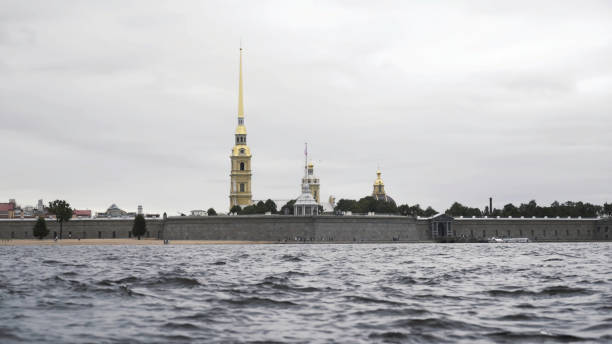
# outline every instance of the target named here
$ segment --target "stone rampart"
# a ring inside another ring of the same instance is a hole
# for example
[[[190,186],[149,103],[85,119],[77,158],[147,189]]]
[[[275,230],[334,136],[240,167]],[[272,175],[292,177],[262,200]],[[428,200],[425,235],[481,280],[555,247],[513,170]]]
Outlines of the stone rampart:
[[[187,239],[194,240],[239,240],[284,242],[296,240],[300,241],[371,242],[412,241],[427,241],[426,233],[417,231],[415,226],[416,220],[410,217],[390,216],[330,216],[300,217],[271,215],[269,216],[240,216],[192,217],[180,217],[168,218],[163,233],[163,238],[173,240]]]
[[[133,223],[133,219],[73,219],[63,224],[63,237],[67,239],[70,235],[73,239],[81,238],[85,239],[100,238],[130,238]],[[33,229],[36,219],[4,219],[0,221],[0,239],[33,239]],[[161,233],[163,221],[155,219],[149,219],[146,221],[148,234],[144,237],[158,237]],[[60,233],[60,227],[58,223],[52,220],[47,220],[47,226],[50,232],[47,238],[52,238]]]
[[[590,218],[586,219],[574,218],[454,218],[452,225],[455,236],[471,239],[480,240],[492,237],[510,237],[517,238],[519,237],[528,238],[532,241],[577,241],[610,240],[609,231],[612,226],[609,219],[598,219]]]
[[[332,216],[300,217],[273,215],[267,216],[252,216],[171,217],[165,220],[157,219],[147,219],[147,237],[174,240],[228,240],[290,242],[294,241],[323,242],[423,242],[432,240],[431,219],[418,219],[402,216]],[[612,219],[567,219],[541,218],[537,219],[499,218],[453,218],[451,224],[453,236],[471,241],[477,241],[492,237],[526,237],[533,241],[601,241],[611,240],[612,232]],[[130,238],[133,219],[74,219],[64,224],[64,238],[110,238]],[[35,219],[1,219],[0,224],[0,239],[32,239]],[[59,234],[59,225],[50,219],[47,223],[50,231],[48,238],[53,238],[55,234]]]

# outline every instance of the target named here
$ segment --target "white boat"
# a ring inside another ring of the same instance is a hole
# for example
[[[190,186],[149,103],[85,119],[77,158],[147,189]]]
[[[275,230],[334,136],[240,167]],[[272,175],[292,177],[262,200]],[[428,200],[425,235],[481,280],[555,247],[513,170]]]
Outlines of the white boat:
[[[490,243],[527,243],[531,241],[527,238],[498,238],[492,237],[488,239],[489,244]]]

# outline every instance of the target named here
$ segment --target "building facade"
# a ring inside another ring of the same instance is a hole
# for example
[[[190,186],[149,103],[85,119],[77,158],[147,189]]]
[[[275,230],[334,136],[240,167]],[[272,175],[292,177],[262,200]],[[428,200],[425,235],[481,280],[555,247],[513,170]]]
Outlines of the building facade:
[[[230,158],[231,165],[230,184],[230,208],[237,205],[242,207],[252,205],[251,180],[252,175],[251,170],[251,153],[247,143],[247,133],[244,121],[243,81],[242,70],[242,48],[240,48],[239,85],[238,114],[238,122],[235,133],[235,141]]]

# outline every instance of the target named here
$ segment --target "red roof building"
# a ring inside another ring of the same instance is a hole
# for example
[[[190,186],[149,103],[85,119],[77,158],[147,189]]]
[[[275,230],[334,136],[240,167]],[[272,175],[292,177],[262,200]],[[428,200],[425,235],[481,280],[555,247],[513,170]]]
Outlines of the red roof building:
[[[91,218],[92,214],[91,210],[79,210],[75,209],[74,211],[73,209],[73,218]]]
[[[15,204],[13,203],[0,203],[0,218],[13,218],[14,216]]]

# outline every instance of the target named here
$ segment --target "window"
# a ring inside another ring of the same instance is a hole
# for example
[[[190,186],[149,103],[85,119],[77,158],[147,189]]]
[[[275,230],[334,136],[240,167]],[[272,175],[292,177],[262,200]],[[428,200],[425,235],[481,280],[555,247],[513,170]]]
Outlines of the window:
[[[244,149],[240,149],[240,154],[245,154],[245,150]]]
[[[102,238],[102,233],[100,230],[98,233],[98,238]]]
[[[244,162],[240,162],[240,170],[243,171],[245,170],[245,164]]]
[[[240,192],[245,192],[245,183],[240,183]]]

